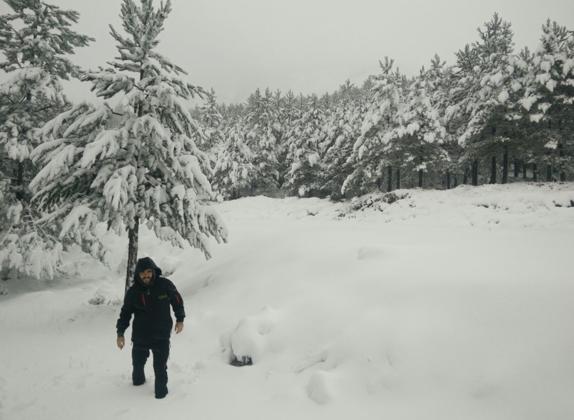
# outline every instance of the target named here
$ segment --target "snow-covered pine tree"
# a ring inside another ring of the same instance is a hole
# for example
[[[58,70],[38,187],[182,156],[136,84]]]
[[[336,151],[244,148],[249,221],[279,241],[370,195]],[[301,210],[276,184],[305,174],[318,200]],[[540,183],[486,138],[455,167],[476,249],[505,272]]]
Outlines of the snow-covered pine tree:
[[[233,199],[239,198],[243,192],[251,188],[258,173],[254,164],[255,156],[246,139],[246,132],[245,123],[241,117],[237,117],[235,121],[230,121],[225,129],[224,134],[225,142],[217,154],[214,172],[214,186],[219,192],[223,194],[224,198]]]
[[[443,151],[439,146],[447,140],[447,134],[444,116],[446,105],[444,90],[444,83],[446,82],[445,65],[436,54],[431,61],[429,70],[422,68],[418,76],[412,82],[405,98],[406,104],[402,125],[397,128],[397,134],[401,139],[401,149],[404,154],[405,169],[418,173],[418,187],[422,189],[424,174],[432,170],[439,171],[445,166],[447,160]]]
[[[131,282],[137,258],[139,224],[145,221],[159,239],[181,246],[187,243],[203,251],[206,257],[210,256],[208,240],[210,236],[219,241],[226,240],[227,233],[219,216],[206,202],[213,197],[211,186],[204,173],[210,170],[208,157],[195,145],[199,131],[189,112],[190,100],[203,91],[199,88],[185,82],[179,76],[186,73],[157,52],[158,39],[171,8],[170,0],[155,8],[152,0],[141,0],[139,5],[133,0],[123,0],[120,14],[125,36],[111,27],[111,34],[117,42],[119,56],[108,69],[86,74],[83,79],[91,82],[97,95],[107,100],[115,98],[115,106],[108,101],[99,106],[81,104],[58,116],[47,124],[42,131],[47,142],[34,151],[34,160],[44,167],[32,182],[36,203],[50,214],[50,219],[63,219],[63,229],[59,236],[80,240],[84,234],[91,235],[97,222],[106,222],[108,228],[120,233],[127,228],[129,238],[126,289]]]
[[[563,181],[569,176],[574,175],[574,141],[571,134],[574,129],[574,32],[559,24],[548,20],[542,27],[543,33],[538,46],[530,60],[524,60],[528,65],[528,70],[521,79],[524,87],[524,96],[520,101],[531,122],[539,123],[531,147],[535,149],[534,155],[538,155],[546,164],[547,180],[553,180],[553,168],[559,169],[559,179]]]
[[[292,163],[289,158],[289,152],[291,149],[291,143],[297,138],[297,134],[300,130],[299,122],[304,112],[305,101],[295,96],[292,91],[288,91],[284,96],[280,97],[279,103],[277,107],[279,112],[278,119],[280,126],[280,144],[277,155],[278,186],[283,192],[288,193],[289,187],[289,171]]]
[[[363,118],[367,111],[367,95],[370,89],[366,86],[360,89],[346,81],[335,94],[335,108],[325,118],[324,139],[320,146],[321,161],[320,184],[320,189],[334,199],[342,198],[341,189],[346,178],[353,170],[354,161],[349,161],[356,139],[360,137]]]
[[[293,122],[293,129],[289,131],[288,148],[286,159],[288,163],[289,167],[286,178],[285,187],[288,193],[302,197],[318,193],[319,183],[320,165],[319,144],[323,141],[324,135],[324,112],[316,97],[309,102],[308,108],[299,119]]]
[[[369,109],[364,117],[360,135],[353,146],[353,152],[349,159],[354,162],[354,170],[346,179],[342,187],[342,192],[350,188],[361,194],[377,187],[377,181],[383,177],[383,170],[386,165],[389,175],[387,179],[390,190],[392,187],[392,171],[393,165],[398,165],[401,157],[398,151],[398,138],[396,130],[401,124],[400,119],[402,118],[405,107],[405,79],[397,69],[393,69],[394,60],[385,57],[384,61],[380,62],[381,72],[371,78],[373,83]],[[399,175],[397,179],[400,184]]]
[[[204,151],[216,155],[216,150],[223,144],[223,136],[222,132],[223,126],[223,117],[221,113],[219,105],[217,104],[215,91],[213,89],[206,94],[205,102],[199,109],[199,113],[204,136],[201,139],[205,142],[197,145]]]
[[[0,69],[7,73],[8,80],[0,85],[0,195],[0,267],[11,269],[16,273],[38,278],[54,276],[60,262],[62,246],[53,234],[52,226],[41,223],[41,216],[35,207],[30,205],[31,195],[28,184],[37,171],[30,159],[31,150],[40,143],[36,131],[46,122],[70,106],[62,91],[60,80],[79,76],[79,69],[68,58],[76,48],[88,45],[92,39],[72,30],[71,26],[78,21],[79,15],[76,11],[66,10],[39,0],[4,0],[12,11],[0,17],[0,50],[5,58],[0,63]]]
[[[453,89],[452,104],[449,111],[449,119],[458,121],[458,141],[466,150],[467,160],[472,162],[472,185],[478,185],[478,164],[481,157],[492,156],[494,172],[491,171],[491,182],[496,182],[496,155],[508,138],[508,133],[504,132],[505,114],[513,105],[509,102],[514,70],[513,41],[513,34],[510,23],[502,20],[496,12],[490,21],[486,22],[483,28],[478,28],[479,40],[457,53],[457,63],[455,73],[456,83]]]
[[[254,164],[257,169],[257,176],[254,181],[254,186],[261,191],[272,191],[277,189],[279,180],[278,161],[279,135],[281,127],[278,121],[278,112],[274,102],[273,95],[269,89],[265,90],[263,95],[258,88],[248,99],[246,108],[247,136],[247,140],[251,149],[255,154]]]

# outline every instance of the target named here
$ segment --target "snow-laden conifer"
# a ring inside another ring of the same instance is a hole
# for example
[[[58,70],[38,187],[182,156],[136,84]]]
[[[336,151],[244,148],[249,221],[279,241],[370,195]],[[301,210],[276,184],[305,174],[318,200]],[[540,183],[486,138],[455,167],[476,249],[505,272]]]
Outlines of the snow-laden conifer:
[[[285,187],[289,193],[303,197],[307,196],[310,193],[317,193],[319,188],[319,177],[321,168],[320,163],[320,155],[319,146],[324,138],[324,131],[325,119],[324,112],[316,99],[309,102],[308,109],[299,118],[291,123],[292,128],[289,132],[289,136],[287,140],[287,153],[286,157],[289,167],[286,178]]]
[[[325,117],[324,138],[320,146],[321,159],[320,184],[320,190],[327,194],[333,199],[341,198],[341,188],[345,180],[353,171],[354,161],[350,160],[355,142],[361,134],[363,117],[367,111],[367,105],[366,100],[369,87],[365,86],[360,90],[346,81],[335,94],[336,100],[334,109]],[[347,188],[349,193],[355,193],[362,189]]]
[[[247,133],[247,140],[251,148],[255,154],[254,164],[257,169],[257,175],[254,186],[260,190],[258,191],[274,190],[278,187],[279,177],[278,162],[278,158],[282,128],[278,118],[279,113],[273,95],[268,88],[262,95],[258,88],[248,99],[246,110]]]
[[[0,69],[7,73],[7,80],[0,84],[0,193],[3,197],[0,201],[0,267],[11,269],[16,273],[38,278],[55,276],[61,259],[62,247],[54,233],[53,225],[43,223],[38,209],[30,205],[29,181],[38,172],[30,160],[31,151],[41,143],[37,130],[47,121],[70,106],[62,91],[60,80],[79,76],[79,69],[68,58],[76,48],[86,46],[91,39],[72,30],[71,26],[78,21],[79,14],[71,10],[63,10],[56,6],[37,0],[5,0],[11,12],[0,17],[0,49],[4,57],[0,64]]]
[[[223,134],[226,140],[216,155],[216,161],[214,171],[214,182],[215,188],[226,198],[233,199],[241,197],[243,191],[250,191],[254,183],[258,173],[254,164],[255,156],[247,142],[245,124],[241,118],[237,118],[237,120],[230,123],[226,128]]]
[[[574,164],[571,157],[574,152],[574,142],[571,133],[574,128],[574,32],[555,22],[548,20],[542,27],[542,35],[538,46],[532,55],[523,59],[524,75],[516,82],[521,82],[523,87],[523,96],[519,101],[530,122],[538,123],[536,132],[530,135],[531,162],[542,161],[547,165],[547,180],[553,180],[552,167],[559,167],[559,179],[565,180],[567,174],[574,174]]]
[[[381,72],[377,75],[372,77],[372,90],[369,108],[364,117],[360,135],[353,145],[353,153],[349,159],[355,162],[353,171],[346,179],[342,187],[342,193],[352,184],[362,192],[375,186],[378,178],[382,176],[383,167],[387,164],[392,167],[393,162],[397,157],[395,151],[398,139],[397,128],[401,126],[401,120],[405,107],[405,78],[394,66],[394,61],[386,56],[384,61],[380,62]]]
[[[61,232],[62,238],[76,235],[78,230],[90,234],[95,224],[83,222],[95,220],[107,223],[108,228],[120,233],[127,228],[129,240],[126,287],[131,280],[137,257],[138,231],[140,222],[145,222],[158,238],[179,246],[187,244],[198,248],[209,258],[209,236],[221,241],[226,239],[226,231],[218,215],[207,203],[214,196],[206,174],[211,170],[208,157],[196,144],[201,133],[197,123],[190,114],[190,101],[202,93],[201,89],[182,80],[180,76],[186,73],[158,52],[159,37],[171,8],[170,0],[156,8],[151,0],[124,0],[121,7],[122,33],[110,26],[111,34],[116,41],[119,55],[108,68],[86,74],[84,80],[91,82],[95,93],[106,101],[102,105],[80,104],[49,122],[41,131],[48,142],[34,151],[34,159],[44,167],[32,182],[37,204],[68,225],[74,225],[75,229]]]

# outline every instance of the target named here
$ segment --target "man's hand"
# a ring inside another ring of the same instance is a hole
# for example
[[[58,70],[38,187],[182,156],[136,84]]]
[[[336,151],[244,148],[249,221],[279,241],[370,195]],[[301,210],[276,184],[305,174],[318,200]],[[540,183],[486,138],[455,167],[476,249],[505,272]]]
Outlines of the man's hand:
[[[123,348],[125,344],[125,338],[122,336],[118,336],[117,339],[117,345],[120,350],[123,349]]]
[[[174,331],[175,329],[176,334],[178,334],[182,331],[184,327],[184,323],[182,322],[176,322]]]

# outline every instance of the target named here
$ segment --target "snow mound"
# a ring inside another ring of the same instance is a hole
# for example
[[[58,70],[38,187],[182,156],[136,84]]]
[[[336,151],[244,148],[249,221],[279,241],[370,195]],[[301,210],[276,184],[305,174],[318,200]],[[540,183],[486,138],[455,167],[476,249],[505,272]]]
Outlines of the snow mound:
[[[239,321],[238,325],[228,337],[224,336],[222,340],[231,362],[246,364],[256,363],[261,360],[267,349],[266,336],[272,331],[277,319],[277,313],[271,308],[266,305],[261,312],[255,315],[246,317]]]

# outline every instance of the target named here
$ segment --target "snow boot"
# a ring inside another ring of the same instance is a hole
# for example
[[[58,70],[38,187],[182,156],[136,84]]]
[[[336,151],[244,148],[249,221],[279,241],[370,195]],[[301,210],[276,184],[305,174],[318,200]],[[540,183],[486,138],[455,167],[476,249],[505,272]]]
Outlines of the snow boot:
[[[145,383],[146,380],[143,365],[141,368],[137,367],[139,368],[134,367],[132,374],[132,381],[134,386],[139,386]]]
[[[156,386],[155,393],[155,397],[156,399],[160,399],[165,398],[168,393],[168,389],[167,386],[163,386],[159,387]]]

